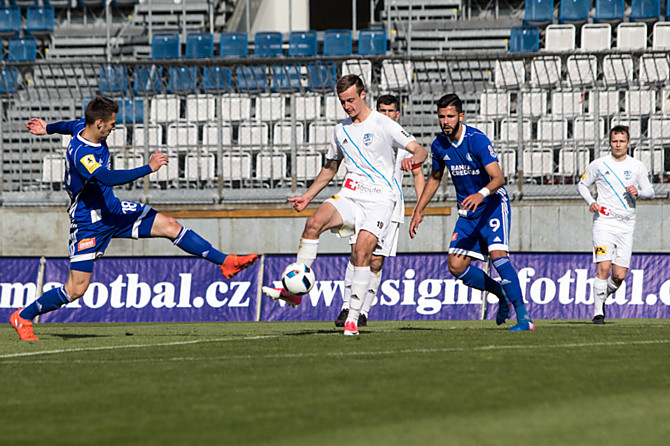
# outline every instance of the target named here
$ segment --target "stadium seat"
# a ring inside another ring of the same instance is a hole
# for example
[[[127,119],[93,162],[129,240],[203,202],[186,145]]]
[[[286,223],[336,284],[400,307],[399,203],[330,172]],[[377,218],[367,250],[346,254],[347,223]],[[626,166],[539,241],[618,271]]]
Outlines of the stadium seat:
[[[256,149],[257,150],[269,145],[269,126],[265,123],[253,123],[243,122],[238,129],[238,144],[246,150]]]
[[[667,83],[670,79],[670,71],[667,57],[664,55],[652,55],[646,54],[641,56],[639,70],[639,81],[644,84]]]
[[[539,28],[534,25],[527,25],[523,26],[515,26],[511,27],[510,36],[510,52],[513,53],[538,52],[539,48]]]
[[[662,142],[666,143],[670,142],[670,117],[664,116],[652,116],[648,122],[648,135],[652,142]]]
[[[653,27],[652,48],[655,49],[670,49],[670,22],[656,22]]]
[[[117,117],[117,124],[115,130],[110,133],[106,140],[107,144],[110,149],[124,149],[127,145],[127,138],[128,130],[126,126],[118,123],[120,121]]]
[[[517,176],[517,152],[515,148],[510,148],[504,146],[497,148],[497,155],[501,169],[508,182],[515,180]]]
[[[537,125],[537,140],[542,141],[547,144],[556,145],[560,145],[567,139],[568,133],[568,121],[565,119],[558,119],[548,116],[546,116],[539,119]]]
[[[661,91],[660,93],[661,97],[661,110],[660,110],[663,115],[670,115],[670,90],[668,87],[664,87]]]
[[[552,116],[559,117],[571,117],[583,115],[587,109],[587,102],[583,93],[579,90],[569,90],[567,91],[555,90],[551,92]]]
[[[232,70],[230,67],[212,66],[203,66],[203,75],[202,86],[205,91],[230,91],[232,88]]]
[[[554,0],[525,0],[525,13],[524,24],[545,24],[553,22],[554,10]]]
[[[547,113],[547,109],[548,95],[546,90],[531,90],[530,91],[524,92],[522,98],[522,108],[524,116],[530,116],[533,118],[539,118]]]
[[[619,114],[621,108],[618,88],[611,90],[601,90],[596,93],[594,92],[590,92],[591,102],[592,100],[590,113],[595,113],[595,108],[597,107],[599,116],[611,116]]]
[[[136,95],[154,93],[163,91],[163,88],[161,80],[162,74],[162,67],[158,66],[145,66],[139,65],[135,67],[133,74],[133,89]]]
[[[179,177],[179,160],[178,156],[168,153],[168,164],[160,169],[150,174],[149,175],[149,180],[153,182],[161,182],[177,180]]]
[[[554,170],[553,150],[545,148],[536,147],[529,149],[524,149],[522,156],[522,168],[525,177],[533,179],[553,174]]]
[[[37,4],[26,7],[26,31],[32,34],[51,33],[54,29],[54,19],[55,15],[54,8],[49,5],[40,5]]]
[[[485,117],[504,117],[508,115],[510,107],[509,100],[509,96],[507,92],[495,91],[486,91],[481,93],[480,98],[480,116]]]
[[[619,86],[629,84],[631,83],[633,79],[634,65],[632,57],[628,55],[614,55],[612,56],[605,56],[603,60],[603,76],[605,84],[609,86]]]
[[[523,60],[496,60],[494,67],[494,81],[497,88],[521,87],[525,82],[525,64]]]
[[[472,119],[468,119],[465,124],[468,126],[473,127],[481,131],[486,135],[492,140],[494,140],[496,135],[495,126],[496,128],[496,121],[493,119],[477,118]],[[331,131],[331,137],[332,135],[332,129]]]
[[[561,0],[559,14],[559,23],[571,22],[582,23],[587,23],[589,16],[590,0]]]
[[[618,125],[623,125],[629,127],[629,134],[631,141],[636,141],[640,140],[642,134],[641,130],[642,126],[642,119],[639,117],[633,117],[622,115],[618,115],[613,117],[610,123],[610,129]]]
[[[660,16],[661,0],[632,0],[630,18],[631,21],[657,21]]]
[[[212,122],[208,122],[203,127],[203,131],[202,140],[203,146],[218,146],[220,141],[222,146],[227,147],[232,144],[233,127],[228,124],[222,124],[220,130],[218,123]]]
[[[293,144],[292,137],[293,139],[293,128],[290,122],[276,122],[273,127],[273,133],[272,140],[273,146],[284,146],[291,147]],[[295,144],[300,145],[304,144],[304,125],[300,122],[296,122],[295,132],[296,138]]]
[[[256,111],[255,116],[258,121],[276,121],[283,120],[286,114],[285,99],[284,95],[271,93],[273,94],[262,94],[257,96],[256,101]]]
[[[559,24],[557,25],[553,24],[546,27],[545,32],[545,50],[550,51],[571,51],[575,49],[575,44],[576,30],[574,24]]]
[[[604,24],[586,24],[582,26],[581,35],[581,44],[580,48],[585,51],[590,51],[607,50],[611,48],[611,39],[612,33],[610,24],[602,23]]]
[[[180,57],[180,44],[179,35],[175,33],[161,33],[153,35],[152,40],[151,57],[154,59],[176,59]]]
[[[233,149],[232,153],[224,153],[222,159],[222,168],[221,166],[222,177],[224,181],[234,181],[247,180],[251,179],[251,173],[252,169],[251,164],[251,155],[237,148],[238,149]]]
[[[194,59],[211,58],[214,56],[213,35],[208,32],[199,32],[197,33],[189,33],[186,37],[186,42],[185,57],[189,59]]]
[[[8,54],[7,61],[33,61],[36,59],[37,51],[37,45],[35,37],[31,36],[20,37],[16,36],[9,38],[8,45]]]
[[[200,181],[198,180],[207,181],[213,180],[216,178],[215,173],[215,158],[214,154],[208,153],[203,153],[199,154],[187,154],[185,158],[185,180],[190,181]]]
[[[198,127],[196,123],[186,122],[172,122],[167,126],[166,139],[166,145],[170,148],[188,152],[195,150],[198,145]]]
[[[504,118],[501,122],[500,141],[504,142],[520,142],[529,141],[532,139],[532,121],[528,118],[524,118],[522,121],[522,139],[519,141],[519,123],[518,119],[512,118]]]
[[[287,155],[283,153],[263,152],[265,153],[259,153],[256,157],[256,179],[263,181],[264,180],[273,180],[271,181],[283,180],[287,178]]]
[[[144,119],[144,99],[136,98],[134,99],[124,99],[116,102],[119,104],[119,111],[117,115],[117,123],[122,124],[126,124],[143,123]]]
[[[361,59],[350,59],[342,62],[342,75],[351,74],[355,74],[359,76],[362,80],[365,86],[367,87],[371,85],[372,77],[372,64],[369,60]]]
[[[116,93],[121,93],[128,90],[128,83],[125,66],[119,64],[115,65],[105,64],[100,67],[99,72],[99,84],[101,93],[105,94]]]
[[[256,32],[254,39],[254,56],[266,58],[269,57],[274,57],[282,55],[282,35],[280,32],[272,31],[265,31],[261,32]]]
[[[309,89],[313,91],[326,90],[331,91],[334,89],[337,79],[337,67],[335,63],[331,62],[309,62],[307,65],[307,77]]]
[[[299,121],[313,121],[318,120],[321,116],[321,96],[314,94],[309,94],[305,95],[295,95],[295,119]]]
[[[666,6],[665,19],[666,21],[670,21],[670,0],[667,0],[666,2]]]
[[[234,94],[228,94],[220,96],[221,105],[220,108],[222,114],[221,119],[224,121],[248,121],[251,117],[252,101],[250,96]]]
[[[656,91],[652,89],[636,89],[632,90],[628,90],[624,92],[624,113],[630,116],[647,116],[655,113],[656,99]]]
[[[204,95],[196,94],[186,96],[185,104],[186,108],[185,118],[190,122],[202,122],[213,121],[216,116],[216,103],[214,95]]]
[[[623,50],[644,50],[647,46],[647,27],[645,23],[622,23],[617,26],[617,39],[616,48]]]
[[[65,156],[58,154],[49,154],[44,156],[42,163],[42,172],[41,181],[44,183],[63,183],[65,176]]]
[[[150,122],[157,123],[178,121],[180,119],[181,111],[180,109],[181,101],[179,97],[175,95],[159,95],[152,98],[150,102]]]
[[[311,145],[319,147],[330,143],[332,139],[333,133],[336,123],[318,122],[314,122],[309,124],[308,131],[308,140]]]
[[[566,62],[567,76],[567,83],[571,86],[579,86],[592,85],[595,83],[597,76],[597,60],[595,56],[591,55],[576,55],[568,57]]]
[[[359,31],[358,44],[358,55],[384,55],[387,50],[387,38],[385,29],[362,29]]]
[[[319,153],[312,153],[300,152],[296,154],[296,167],[297,171],[295,173],[297,180],[312,180],[317,176],[323,166],[322,155]]]
[[[289,35],[289,45],[288,56],[293,57],[311,57],[317,55],[317,33],[313,30],[309,30],[305,31],[292,31]]]
[[[633,156],[645,165],[651,175],[655,175],[663,173],[665,171],[664,166],[664,152],[663,147],[639,147],[634,150]]]
[[[323,56],[340,56],[352,54],[352,39],[351,30],[343,29],[329,29],[324,32],[323,49]]]
[[[147,126],[143,124],[139,124],[134,126],[133,127],[133,136],[132,140],[135,147],[144,147],[146,142],[148,147],[157,147],[162,145],[162,127],[157,124],[151,124]]]
[[[12,35],[21,31],[21,11],[19,7],[15,6],[6,6],[1,8],[0,9],[0,33],[7,35]]]
[[[343,110],[340,102],[338,96],[331,94],[325,97],[324,112],[324,119],[331,121],[340,121],[345,119],[349,116]]]
[[[583,174],[590,162],[590,154],[589,150],[583,149],[567,149],[563,148],[559,150],[558,174],[568,176],[579,176]]]
[[[197,89],[198,71],[198,67],[194,66],[174,66],[168,68],[169,77],[167,91],[169,93],[177,93],[192,92]]]
[[[594,20],[596,23],[603,22],[612,22],[617,23],[623,21],[625,7],[624,0],[595,0],[595,15]]]
[[[248,44],[248,35],[244,32],[238,32],[230,31],[221,33],[220,38],[220,56],[229,58],[244,57],[248,57],[249,53]]]
[[[301,68],[300,64],[287,63],[285,64],[276,64],[272,65],[272,91],[275,92],[281,91],[285,92],[298,91],[302,90],[301,79]]]
[[[245,91],[254,90],[263,92],[267,89],[266,68],[264,65],[260,66],[237,66],[237,86],[240,91]]]
[[[594,145],[597,139],[601,141],[606,137],[605,128],[605,121],[602,117],[598,119],[598,125],[596,129],[596,122],[594,118],[589,116],[577,116],[573,124],[573,138],[579,146],[585,145]]]
[[[531,60],[531,84],[535,86],[546,87],[555,85],[559,83],[561,79],[561,72],[562,68],[561,58],[556,56],[550,56],[548,57],[536,57]]]
[[[410,61],[399,61],[385,60],[382,62],[381,81],[379,85],[382,91],[387,91],[410,90],[414,74],[413,63]],[[367,81],[371,83],[371,79]]]

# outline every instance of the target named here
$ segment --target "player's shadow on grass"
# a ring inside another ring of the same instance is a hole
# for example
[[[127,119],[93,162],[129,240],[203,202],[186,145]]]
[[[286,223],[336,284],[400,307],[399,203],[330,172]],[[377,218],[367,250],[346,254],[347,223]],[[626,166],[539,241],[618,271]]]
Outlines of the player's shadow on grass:
[[[549,325],[581,325],[595,326],[599,325],[594,323],[588,320],[569,320],[565,321],[562,321],[548,322]],[[606,321],[604,325],[613,325],[615,322],[610,321]]]
[[[85,334],[78,334],[63,333],[59,334],[52,334],[52,336],[57,337],[59,337],[64,340],[73,339],[97,338],[110,337],[107,335]]]
[[[291,333],[285,333],[284,336],[305,336],[319,334],[331,334],[337,331],[333,330],[306,330],[304,331],[297,332]]]

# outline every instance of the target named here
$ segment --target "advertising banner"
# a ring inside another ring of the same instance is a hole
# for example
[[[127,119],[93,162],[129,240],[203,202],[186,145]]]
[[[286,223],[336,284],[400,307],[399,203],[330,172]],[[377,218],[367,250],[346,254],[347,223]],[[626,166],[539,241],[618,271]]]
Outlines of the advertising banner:
[[[104,258],[96,263],[90,287],[84,296],[63,309],[43,315],[39,322],[140,322],[163,321],[280,321],[335,320],[341,309],[348,255],[322,255],[312,265],[317,281],[311,292],[303,297],[301,305],[293,309],[282,301],[274,301],[260,293],[260,286],[281,286],[281,274],[286,266],[295,261],[295,256],[268,256],[230,280],[223,279],[218,268],[204,260],[192,257],[136,258]],[[370,314],[370,320],[468,320],[481,318],[483,292],[467,287],[449,273],[446,254],[408,254],[386,259],[381,284]],[[512,254],[510,258],[517,271],[527,309],[534,319],[590,319],[593,314],[592,284],[596,271],[590,254]],[[607,299],[606,314],[608,318],[670,318],[670,255],[634,255],[626,280],[619,290]],[[1,258],[0,263],[0,318],[7,319],[16,308],[27,305],[38,297],[37,288],[40,260],[36,258]],[[44,270],[44,290],[62,285],[68,276],[68,259],[46,259]],[[485,317],[494,320],[498,298],[488,294]]]

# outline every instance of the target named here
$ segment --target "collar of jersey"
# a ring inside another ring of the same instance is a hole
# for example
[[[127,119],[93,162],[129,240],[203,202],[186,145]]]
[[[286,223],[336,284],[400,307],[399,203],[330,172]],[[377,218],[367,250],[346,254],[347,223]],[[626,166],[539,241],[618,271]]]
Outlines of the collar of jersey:
[[[445,136],[452,146],[457,147],[459,147],[463,141],[467,130],[467,126],[461,122],[461,124],[463,128],[461,135],[461,136],[458,141],[459,142],[454,143],[450,138]]]
[[[83,130],[82,128],[82,131],[81,131],[76,135],[77,139],[86,144],[90,146],[96,147],[100,147],[101,145],[101,143],[93,143],[90,141],[80,136],[80,135]]]

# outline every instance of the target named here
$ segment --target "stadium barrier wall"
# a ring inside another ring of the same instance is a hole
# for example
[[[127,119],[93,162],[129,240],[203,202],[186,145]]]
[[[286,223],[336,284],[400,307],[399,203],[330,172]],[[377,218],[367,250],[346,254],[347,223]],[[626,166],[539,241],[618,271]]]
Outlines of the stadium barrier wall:
[[[229,281],[223,280],[217,268],[206,261],[196,258],[103,258],[98,262],[91,285],[85,296],[62,309],[42,316],[40,322],[166,322],[197,321],[332,321],[341,310],[343,278],[348,259],[347,255],[322,255],[312,264],[318,281],[299,307],[293,308],[263,296],[260,290],[261,285],[280,285],[281,272],[295,257],[268,255]],[[387,260],[377,300],[372,308],[370,320],[464,320],[480,318],[483,298],[482,293],[465,286],[448,273],[446,254],[400,255]],[[589,319],[592,315],[592,282],[596,271],[590,254],[522,253],[511,256],[519,277],[530,314],[536,319]],[[608,299],[607,318],[670,318],[670,255],[633,255],[629,274],[619,291]],[[43,291],[61,285],[68,274],[68,258],[47,258],[41,271],[39,258],[2,258],[0,262],[0,318],[6,321],[13,310],[31,303],[37,296],[38,283],[43,282]],[[488,294],[485,319],[494,319],[497,308],[497,297]]]

